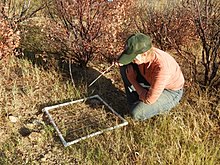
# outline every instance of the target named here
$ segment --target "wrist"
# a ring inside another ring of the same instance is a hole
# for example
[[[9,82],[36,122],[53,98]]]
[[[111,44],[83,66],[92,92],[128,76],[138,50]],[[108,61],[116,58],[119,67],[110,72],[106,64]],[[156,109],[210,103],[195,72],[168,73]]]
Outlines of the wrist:
[[[133,85],[135,85],[137,83],[136,79],[132,79],[131,81],[130,79],[130,83]]]

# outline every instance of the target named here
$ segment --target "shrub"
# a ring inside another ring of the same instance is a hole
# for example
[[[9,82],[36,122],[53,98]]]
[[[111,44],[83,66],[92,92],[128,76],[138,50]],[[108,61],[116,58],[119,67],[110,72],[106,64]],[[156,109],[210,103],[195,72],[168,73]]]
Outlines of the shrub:
[[[30,1],[32,0],[26,0],[22,1],[20,0],[16,1],[12,0],[6,0],[2,1],[0,9],[0,14],[11,23],[9,24],[14,28],[16,28],[18,24],[23,22],[35,16],[40,11],[45,8],[45,4],[40,0]],[[14,25],[16,26],[13,26]]]
[[[191,1],[184,1],[185,3],[183,4],[185,8],[191,11],[193,19],[194,24],[202,46],[202,51],[200,59],[200,64],[202,64],[204,71],[203,76],[203,80],[202,84],[206,86],[210,86],[210,87],[214,86],[218,87],[220,84],[220,53],[219,49],[220,43],[220,23],[219,25],[220,19],[219,15],[220,7],[220,2],[218,1],[198,0],[195,0]]]
[[[158,46],[160,48],[164,50],[178,49],[183,46],[184,46],[193,38],[195,38],[195,29],[193,25],[191,14],[189,11],[179,6],[179,4],[170,4],[165,7],[158,9],[157,6],[147,5],[150,3],[147,1],[141,5],[137,11],[138,11],[134,18],[134,21],[138,30],[144,33],[146,33],[150,34],[153,38],[154,44]]]
[[[20,30],[19,30],[21,23],[36,15],[37,12],[41,10],[45,7],[44,5],[40,4],[40,1],[35,1],[33,4],[30,0],[24,1],[20,1],[6,0],[8,1],[4,1],[0,2],[0,58],[6,57],[7,56],[12,53],[14,49],[18,47],[20,38]]]
[[[128,17],[128,12],[132,5],[132,0],[127,1],[127,0],[109,2],[105,0],[99,0],[95,1],[91,0],[77,0],[73,1],[63,0],[53,0],[51,4],[48,4],[48,12],[53,20],[56,24],[51,30],[50,34],[53,39],[61,45],[61,49],[62,57],[66,60],[81,66],[86,66],[89,61],[98,56],[101,56],[108,59],[117,54],[121,51],[123,47],[122,42],[124,36],[121,34],[126,30],[126,26],[129,22]]]
[[[14,49],[17,47],[18,47],[20,38],[19,36],[19,32],[17,31],[15,34],[12,28],[10,28],[9,24],[4,18],[0,16],[0,59],[4,58],[12,54]]]
[[[187,71],[190,70],[191,76],[192,81],[198,82],[202,85],[207,86],[216,86],[220,85],[220,81],[219,68],[220,64],[219,49],[220,42],[219,27],[219,12],[220,1],[210,1],[204,0],[200,1],[198,0],[188,1],[182,0],[184,1],[169,3],[166,7],[158,9],[157,7],[153,6],[149,6],[147,1],[143,2],[138,11],[134,19],[136,25],[139,31],[150,34],[153,38],[155,42],[155,45],[164,50],[175,50],[177,55],[183,59],[184,59],[186,65],[188,65]],[[197,48],[196,52],[193,51]],[[200,78],[202,74],[203,78]],[[202,50],[200,53],[200,48]]]

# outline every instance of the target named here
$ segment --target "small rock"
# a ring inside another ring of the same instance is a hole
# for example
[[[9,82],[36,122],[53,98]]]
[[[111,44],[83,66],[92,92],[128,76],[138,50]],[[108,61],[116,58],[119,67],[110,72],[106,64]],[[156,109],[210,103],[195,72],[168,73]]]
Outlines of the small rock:
[[[31,134],[31,130],[25,127],[23,127],[19,129],[19,133],[24,137],[29,136]]]
[[[45,162],[47,158],[44,157],[40,159],[42,160],[40,161]]]
[[[17,117],[10,115],[9,118],[10,121],[14,123],[16,123],[18,121],[18,117]]]

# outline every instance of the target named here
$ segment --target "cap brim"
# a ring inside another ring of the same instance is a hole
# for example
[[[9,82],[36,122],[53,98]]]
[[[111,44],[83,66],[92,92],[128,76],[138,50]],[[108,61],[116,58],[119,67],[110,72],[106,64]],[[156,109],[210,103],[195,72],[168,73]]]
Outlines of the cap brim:
[[[123,52],[118,61],[120,63],[124,65],[126,65],[132,62],[137,55],[135,54],[130,54],[132,55],[128,54],[127,54]]]

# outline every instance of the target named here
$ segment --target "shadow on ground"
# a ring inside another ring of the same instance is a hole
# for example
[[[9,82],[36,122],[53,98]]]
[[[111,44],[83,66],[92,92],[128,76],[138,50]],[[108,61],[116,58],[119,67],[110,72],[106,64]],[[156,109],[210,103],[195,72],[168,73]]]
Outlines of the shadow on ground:
[[[114,79],[116,75],[114,76],[114,70],[110,70],[108,71],[113,73],[110,75],[113,75],[111,78],[108,78],[104,75],[99,78],[94,84],[89,87],[89,84],[98,77],[101,73],[101,72],[91,67],[83,68],[72,66],[71,68],[71,72],[73,81],[75,84],[76,88],[80,88],[82,85],[85,86],[87,95],[89,96],[98,95],[106,102],[117,112],[123,116],[123,115],[127,114],[127,109],[125,93],[114,84],[113,85],[112,79]],[[71,76],[68,69],[67,68],[64,72],[62,72],[69,76],[69,80]]]
[[[40,57],[36,58],[35,52],[31,52],[25,51],[23,57],[21,57],[31,61],[33,64],[48,70],[52,67],[53,67],[63,76],[63,81],[73,81],[77,89],[80,89],[83,85],[86,89],[84,94],[86,97],[94,95],[98,95],[105,101],[117,112],[121,115],[123,116],[128,113],[127,110],[127,104],[125,94],[122,90],[118,88],[112,83],[111,79],[115,78],[114,70],[110,70],[112,76],[110,80],[108,77],[102,76],[90,87],[89,86],[90,83],[101,74],[98,70],[91,67],[88,67],[84,68],[71,65],[71,74],[69,66],[70,67],[68,63],[65,63],[56,57],[53,59],[51,58],[52,63],[48,62],[45,62],[42,57]],[[40,114],[43,107],[62,103],[70,101],[70,100],[66,99],[68,100],[62,100],[58,102],[52,102],[37,106]],[[72,75],[72,79],[71,77],[70,75]]]
[[[119,74],[115,72],[117,68],[114,68],[108,73],[101,77],[89,88],[89,84],[99,76],[103,70],[101,69],[99,71],[93,67],[88,67],[84,68],[71,65],[71,69],[69,68],[70,66],[68,63],[64,63],[60,60],[53,60],[54,64],[47,64],[41,57],[37,59],[33,52],[25,52],[24,56],[20,57],[28,60],[35,66],[37,66],[49,71],[55,69],[58,73],[62,75],[62,80],[64,84],[68,81],[72,81],[77,89],[83,93],[81,95],[83,98],[95,95],[99,95],[107,104],[122,116],[127,115],[127,103],[124,91],[117,87],[117,83],[122,83],[117,81],[113,83],[112,79],[119,78]],[[38,125],[42,126],[42,124],[51,125],[48,115],[42,112],[43,108],[48,106],[55,105],[67,102],[72,101],[72,98],[58,101],[51,101],[47,103],[41,104],[36,105],[37,112],[35,114],[36,119],[31,120],[31,118],[26,120],[26,124],[39,126]],[[20,135],[24,137],[28,137],[32,134],[32,130],[26,127],[21,127],[18,131]],[[60,141],[56,133],[53,135],[54,141]],[[92,108],[95,104],[87,104]],[[40,129],[36,128],[39,133],[41,129],[45,129],[40,127]],[[109,64],[103,67],[108,68]],[[42,123],[38,124],[38,119]],[[105,77],[109,74],[110,76]],[[100,65],[100,61],[99,63],[98,65]]]

